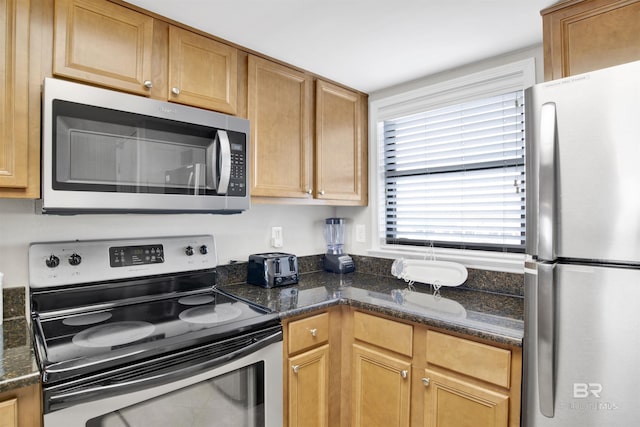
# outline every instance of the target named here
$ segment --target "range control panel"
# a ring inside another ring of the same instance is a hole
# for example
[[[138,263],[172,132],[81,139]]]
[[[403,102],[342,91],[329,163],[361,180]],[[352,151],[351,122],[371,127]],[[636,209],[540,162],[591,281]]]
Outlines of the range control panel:
[[[29,248],[29,282],[31,287],[42,288],[141,277],[150,275],[165,274],[211,269],[217,267],[217,260],[214,237],[210,235],[189,236],[130,239],[73,241],[32,243]]]
[[[159,244],[155,245],[123,246],[117,246],[109,248],[110,263],[111,267],[125,267],[135,265],[141,265],[159,263],[164,263],[164,256],[163,245]]]

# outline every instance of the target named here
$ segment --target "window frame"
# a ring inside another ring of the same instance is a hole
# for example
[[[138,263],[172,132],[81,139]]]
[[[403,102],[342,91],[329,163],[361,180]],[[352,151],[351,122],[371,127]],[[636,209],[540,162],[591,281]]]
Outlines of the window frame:
[[[437,257],[437,259],[459,262],[469,267],[514,272],[523,272],[524,254],[520,253],[439,247],[390,244],[386,243],[384,224],[385,212],[384,155],[384,141],[383,124],[385,120],[410,115],[423,111],[460,103],[468,100],[491,96],[526,88],[535,84],[535,59],[531,57],[500,66],[439,82],[422,86],[399,93],[374,99],[370,103],[370,132],[372,144],[370,164],[375,166],[372,170],[370,199],[372,235],[372,244],[368,253],[374,256],[393,258],[401,257],[412,258]]]

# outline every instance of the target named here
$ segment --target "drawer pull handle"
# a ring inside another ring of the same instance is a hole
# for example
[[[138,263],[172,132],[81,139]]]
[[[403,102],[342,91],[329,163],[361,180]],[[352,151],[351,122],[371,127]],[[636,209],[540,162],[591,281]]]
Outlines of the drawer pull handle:
[[[314,329],[310,329],[309,331],[313,337],[316,337],[317,336],[317,332],[318,332],[316,328],[312,328]]]
[[[425,387],[428,387],[430,384],[430,378],[422,378],[422,382]]]
[[[293,372],[297,374],[299,370],[299,365],[293,365],[292,368]]]
[[[401,372],[401,376],[404,380],[405,379],[408,377],[408,370],[402,370]]]

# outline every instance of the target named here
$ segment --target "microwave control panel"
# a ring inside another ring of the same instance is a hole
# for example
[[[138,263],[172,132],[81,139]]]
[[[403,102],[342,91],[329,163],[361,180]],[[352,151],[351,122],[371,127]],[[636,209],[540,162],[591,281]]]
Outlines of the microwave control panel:
[[[229,184],[227,192],[228,196],[246,196],[247,188],[246,170],[247,166],[245,145],[243,143],[233,142],[230,144],[231,160],[231,164]]]

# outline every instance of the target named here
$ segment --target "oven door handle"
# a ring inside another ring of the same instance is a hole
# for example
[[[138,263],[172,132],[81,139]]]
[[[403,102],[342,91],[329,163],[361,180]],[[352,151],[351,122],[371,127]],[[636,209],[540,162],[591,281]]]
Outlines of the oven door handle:
[[[275,333],[260,339],[242,348],[213,359],[209,359],[194,365],[187,361],[181,365],[164,368],[162,372],[121,382],[107,379],[97,384],[93,383],[89,388],[74,387],[73,391],[51,394],[45,404],[50,412],[66,408],[75,404],[103,399],[123,394],[159,386],[195,375],[233,361],[255,352],[271,344],[282,340],[282,329]]]

